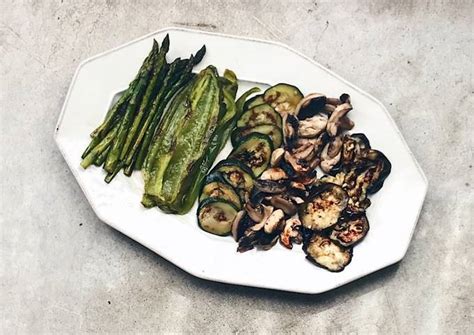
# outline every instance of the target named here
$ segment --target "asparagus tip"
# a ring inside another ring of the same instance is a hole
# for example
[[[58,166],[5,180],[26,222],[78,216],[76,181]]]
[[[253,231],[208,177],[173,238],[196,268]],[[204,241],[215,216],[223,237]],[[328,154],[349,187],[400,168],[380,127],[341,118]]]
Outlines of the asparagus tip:
[[[201,62],[206,52],[206,47],[204,44],[197,52],[194,58],[193,63],[195,65]]]
[[[162,49],[165,53],[168,52],[169,48],[170,41],[169,36],[169,34],[167,34],[163,40],[162,43]]]

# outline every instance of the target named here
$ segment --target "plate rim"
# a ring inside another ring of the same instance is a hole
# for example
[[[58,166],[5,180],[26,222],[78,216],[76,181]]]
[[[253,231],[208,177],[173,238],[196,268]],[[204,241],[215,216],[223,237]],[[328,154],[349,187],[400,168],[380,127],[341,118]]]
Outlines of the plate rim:
[[[352,88],[352,89],[365,96],[374,102],[383,110],[415,165],[418,172],[422,178],[423,185],[422,194],[422,201],[417,213],[415,221],[411,229],[409,241],[401,254],[392,260],[387,261],[386,265],[373,272],[356,276],[344,281],[329,289],[315,289],[310,291],[294,289],[290,290],[283,288],[270,287],[256,283],[236,283],[223,279],[207,276],[205,272],[194,271],[193,269],[188,269],[172,261],[172,258],[161,251],[159,252],[152,246],[138,237],[127,229],[120,228],[102,215],[93,202],[89,201],[89,197],[87,192],[75,170],[69,168],[93,210],[95,214],[101,221],[152,251],[187,273],[194,276],[205,280],[235,285],[306,294],[320,294],[337,288],[376,272],[401,261],[405,256],[411,243],[415,229],[418,223],[424,204],[429,186],[429,181],[419,163],[410,148],[392,116],[384,105],[376,98],[356,85],[350,82],[313,59],[307,56],[290,46],[281,42],[245,36],[235,35],[173,26],[170,26],[151,32],[117,46],[85,59],[79,63],[75,71],[70,84],[56,124],[54,130],[53,138],[61,154],[69,167],[68,155],[62,147],[59,137],[59,130],[61,126],[71,94],[77,80],[78,75],[82,68],[89,63],[97,59],[133,44],[151,37],[157,34],[173,31],[187,32],[197,34],[217,36],[230,39],[244,40],[264,44],[277,46],[285,49],[298,56],[303,58],[319,68]]]

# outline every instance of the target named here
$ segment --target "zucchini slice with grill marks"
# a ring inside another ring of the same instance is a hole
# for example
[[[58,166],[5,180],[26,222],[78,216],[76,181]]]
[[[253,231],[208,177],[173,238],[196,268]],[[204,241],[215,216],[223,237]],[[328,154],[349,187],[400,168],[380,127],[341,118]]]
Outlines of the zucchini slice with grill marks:
[[[209,198],[217,198],[225,200],[233,204],[237,209],[241,210],[241,202],[239,197],[232,187],[225,180],[219,171],[209,174],[205,181],[202,188],[201,193],[199,200],[201,202]]]
[[[246,195],[249,195],[253,187],[254,181],[254,176],[252,170],[245,165],[241,162],[235,159],[230,159],[228,158],[218,163],[212,172],[220,172],[225,181],[230,185],[236,190],[240,197],[242,202],[246,202]]]
[[[272,139],[266,135],[258,133],[253,133],[241,139],[235,148],[231,153],[229,157],[234,158],[240,161],[251,169],[255,177],[258,177],[268,167],[273,149]]]
[[[280,115],[269,105],[264,103],[249,109],[244,112],[237,122],[237,128],[247,128],[254,127],[260,125],[275,125],[281,128],[282,126],[282,119]]]
[[[332,272],[340,272],[352,261],[352,248],[347,249],[342,247],[326,237],[316,234],[311,239],[308,244],[303,248],[306,254],[306,258],[315,264]]]
[[[264,92],[263,97],[264,101],[269,104],[281,115],[291,114],[295,114],[295,110],[298,104],[303,97],[303,95],[299,89],[295,86],[283,83],[280,83],[269,88]]]
[[[201,229],[212,234],[223,236],[228,235],[231,231],[233,221],[238,211],[231,203],[225,200],[217,198],[209,198],[201,202],[198,209],[198,223]]]
[[[364,212],[363,214],[347,216],[342,218],[334,227],[330,233],[329,238],[334,241],[338,244],[344,247],[349,247],[354,245],[360,242],[366,236],[369,229],[369,222]]]
[[[265,101],[263,98],[263,94],[261,94],[253,97],[246,101],[244,105],[244,110],[246,110],[265,103]]]
[[[253,133],[257,133],[262,134],[269,136],[272,141],[273,147],[275,149],[281,146],[283,138],[282,131],[280,127],[273,125],[260,125],[250,128],[237,128],[232,132],[231,137],[231,142],[234,147],[236,147],[238,143],[242,140],[242,138],[247,136]]]
[[[299,206],[299,217],[304,227],[317,231],[320,231],[331,227],[337,223],[348,203],[349,197],[346,191],[341,186],[330,183],[325,183],[315,187],[310,193],[307,201]]]

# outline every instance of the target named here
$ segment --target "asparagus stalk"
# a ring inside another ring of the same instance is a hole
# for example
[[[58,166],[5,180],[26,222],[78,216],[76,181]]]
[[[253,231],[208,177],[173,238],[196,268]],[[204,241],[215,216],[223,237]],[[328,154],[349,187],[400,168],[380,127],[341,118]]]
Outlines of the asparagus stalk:
[[[106,150],[97,156],[97,158],[94,163],[95,166],[99,167],[103,165],[110,150],[110,147],[112,146],[109,145]]]
[[[99,155],[103,154],[108,148],[114,139],[116,135],[119,128],[119,124],[117,124],[100,142],[100,143],[95,146],[91,151],[83,160],[80,165],[85,169],[89,167],[92,164],[98,159]]]
[[[148,55],[145,59],[140,68],[138,73],[127,89],[119,99],[112,107],[108,112],[105,119],[103,123],[91,133],[91,138],[99,137],[103,137],[108,131],[112,127],[113,120],[118,113],[120,113],[122,105],[127,102],[131,97],[139,80],[147,70],[148,65],[153,57],[158,51],[158,46],[155,40],[154,41],[152,49]]]
[[[158,95],[152,105],[152,112],[155,111],[150,123],[147,127],[143,127],[137,144],[133,151],[139,150],[139,154],[134,157],[131,154],[127,159],[128,166],[134,160],[134,167],[137,171],[141,169],[149,151],[149,147],[154,135],[157,126],[161,118],[162,113],[168,103],[175,94],[179,90],[187,83],[191,80],[194,75],[191,72],[194,66],[201,62],[206,52],[206,48],[204,44],[197,52],[195,56],[191,55],[190,60],[182,60],[178,59],[173,62],[163,84],[163,88]]]
[[[104,167],[107,172],[112,173],[116,170],[121,155],[122,149],[126,140],[126,136],[134,115],[146,88],[156,53],[153,53],[153,55],[146,64],[144,71],[141,71],[141,75],[135,87],[134,88],[120,125],[119,129],[106,160]],[[156,52],[156,44],[154,44],[154,49]]]
[[[120,159],[124,160],[129,150],[130,146],[135,138],[141,124],[142,119],[144,115],[149,109],[154,97],[157,92],[157,89],[167,69],[166,62],[166,54],[169,49],[169,38],[167,34],[164,40],[160,51],[157,56],[156,62],[152,71],[150,80],[145,92],[138,111],[133,121],[133,123],[127,135],[126,140],[121,152]]]

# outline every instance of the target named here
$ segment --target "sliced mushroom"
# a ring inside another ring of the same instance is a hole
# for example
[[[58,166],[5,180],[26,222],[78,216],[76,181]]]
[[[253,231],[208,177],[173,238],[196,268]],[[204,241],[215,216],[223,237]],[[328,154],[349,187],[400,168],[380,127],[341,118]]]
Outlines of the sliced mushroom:
[[[263,220],[264,212],[264,208],[262,204],[253,205],[249,202],[247,202],[244,206],[245,209],[249,217],[255,222],[260,222]]]
[[[328,145],[327,156],[328,154],[329,158],[333,158],[337,156],[341,152],[343,143],[343,140],[341,135],[338,135],[331,140]]]
[[[304,97],[298,104],[295,110],[295,115],[297,115],[298,119],[303,120],[312,117],[323,110],[326,103],[326,96],[322,94],[318,93],[313,93]]]
[[[277,230],[277,229],[282,222],[283,218],[284,218],[284,214],[283,210],[279,209],[277,209],[268,217],[264,224],[264,232],[268,234],[270,234]]]
[[[268,218],[272,215],[274,208],[271,206],[263,206],[263,216],[261,220],[257,223],[249,228],[251,230],[256,231],[260,231],[265,225]]]
[[[276,208],[283,210],[284,213],[289,216],[292,216],[297,212],[297,208],[293,202],[285,197],[281,195],[276,195],[271,197],[270,202],[273,207]]]
[[[290,183],[290,187],[296,189],[298,189],[304,191],[306,190],[306,188],[304,184],[299,182],[293,181]]]
[[[344,93],[340,96],[339,100],[342,102],[340,103],[351,103],[350,100],[350,95],[346,93]]]
[[[345,116],[351,109],[352,111],[352,105],[349,103],[344,103],[338,106],[337,106],[335,110],[331,115],[327,123],[326,131],[328,135],[332,137],[336,136],[339,130],[341,118]]]
[[[240,238],[239,233],[240,230],[245,231],[245,229],[243,230],[238,228],[242,228],[244,222],[243,219],[245,217],[246,213],[243,209],[236,214],[236,215],[233,221],[232,226],[231,232],[234,239],[236,242]]]
[[[265,170],[259,178],[262,180],[267,180],[276,181],[281,180],[288,179],[288,176],[284,170],[280,168],[274,167],[266,170]]]
[[[258,247],[261,249],[266,251],[269,250],[275,245],[279,238],[279,234],[275,233],[271,233],[273,234],[259,234],[259,240]]]
[[[310,167],[308,163],[306,161],[298,159],[291,154],[290,152],[286,151],[285,150],[284,158],[285,160],[297,174],[301,174],[300,175],[309,171]]]
[[[240,252],[245,252],[250,250],[253,249],[256,244],[258,244],[258,232],[251,229],[247,229],[242,237],[238,240],[238,244],[237,251]]]
[[[289,249],[292,249],[293,245],[292,244],[292,239],[297,238],[299,234],[299,230],[298,229],[301,225],[300,219],[296,218],[291,218],[285,221],[285,225],[282,232],[280,234],[280,243],[284,246]]]
[[[321,161],[320,166],[322,170],[326,173],[329,173],[334,166],[340,161],[341,157],[341,151],[334,156],[335,157],[330,157],[329,152],[329,150],[331,143],[330,141],[324,148],[321,154]]]
[[[272,180],[268,180],[257,179],[254,183],[254,187],[258,190],[265,193],[272,194],[276,194],[284,192],[286,189],[286,187],[284,183]]]
[[[311,170],[312,171],[300,176],[297,176],[299,177],[295,179],[295,182],[299,183],[305,186],[312,185],[317,179],[317,171],[315,168],[317,167],[315,167]]]
[[[290,199],[297,205],[299,205],[305,202],[303,198],[296,196],[290,196]]]
[[[270,163],[272,167],[277,167],[283,157],[285,150],[282,148],[277,148],[272,152],[271,159]]]
[[[299,122],[297,118],[293,115],[284,115],[282,119],[283,123],[284,143],[285,141],[286,146],[291,148],[293,147],[296,140],[297,140],[297,136],[299,127]]]
[[[320,113],[299,122],[299,127],[297,132],[298,136],[303,137],[311,138],[316,137],[320,134],[326,129],[329,119],[327,113]]]
[[[340,99],[336,98],[328,97],[326,102],[331,105],[336,106],[340,105],[341,103]]]
[[[340,119],[340,128],[344,130],[351,130],[354,126],[355,125],[353,121],[346,115]]]
[[[335,111],[336,107],[336,105],[330,104],[329,103],[325,105],[324,110],[326,112],[329,114],[331,114]]]

